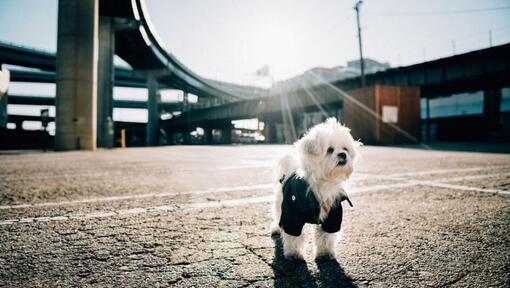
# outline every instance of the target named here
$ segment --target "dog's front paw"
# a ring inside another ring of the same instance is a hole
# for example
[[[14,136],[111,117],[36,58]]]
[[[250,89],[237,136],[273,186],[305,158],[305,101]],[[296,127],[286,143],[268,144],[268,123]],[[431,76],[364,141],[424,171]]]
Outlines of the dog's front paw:
[[[285,252],[284,255],[285,259],[291,261],[304,261],[304,255],[302,253],[295,251],[291,251],[293,252]]]
[[[324,251],[316,253],[316,260],[335,260],[336,258],[335,253],[330,251]]]
[[[281,229],[279,225],[277,224],[279,223],[272,223],[270,228],[271,234],[272,235],[277,235],[281,233]]]

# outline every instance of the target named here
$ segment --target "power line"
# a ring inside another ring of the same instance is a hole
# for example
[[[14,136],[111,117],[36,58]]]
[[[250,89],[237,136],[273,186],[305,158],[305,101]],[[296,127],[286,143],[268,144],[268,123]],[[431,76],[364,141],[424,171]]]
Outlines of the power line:
[[[397,15],[404,16],[408,15],[411,16],[418,16],[441,15],[463,14],[474,13],[496,11],[506,10],[510,9],[510,6],[504,6],[502,7],[483,8],[477,9],[465,9],[459,10],[437,11],[426,12],[416,11],[406,11],[408,12],[400,11],[393,12],[389,11],[379,11],[381,12],[375,11],[371,12],[371,11],[364,12],[368,14],[384,15],[393,16]]]
[[[488,31],[491,31],[492,37],[494,42],[495,36],[502,37],[501,33],[504,33],[504,36],[509,35],[506,31],[510,29],[510,26],[506,25],[504,26],[494,27],[496,28],[490,27],[485,30],[479,30],[468,34],[464,34],[457,36],[440,36],[438,37],[434,34],[420,34],[420,37],[426,42],[422,43],[422,47],[431,48],[437,47],[445,44],[452,40],[454,40],[462,45],[463,45],[467,42],[484,42],[479,39],[486,39]],[[400,40],[393,38],[385,38],[384,40],[386,44],[400,44]]]

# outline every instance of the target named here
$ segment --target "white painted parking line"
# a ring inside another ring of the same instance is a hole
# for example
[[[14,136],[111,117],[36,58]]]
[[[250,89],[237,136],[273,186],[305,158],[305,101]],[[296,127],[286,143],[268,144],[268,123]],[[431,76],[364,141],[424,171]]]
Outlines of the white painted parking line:
[[[134,172],[119,171],[114,170],[107,172],[101,172],[77,171],[74,173],[36,173],[30,176],[33,179],[69,178],[80,176],[89,177],[110,176],[129,176],[135,173],[148,172],[159,174],[175,171],[173,168],[163,169],[152,169],[149,167],[145,167],[139,169],[133,170]],[[354,175],[361,178],[392,177],[407,177],[429,175],[445,173],[465,172],[469,172],[483,170],[489,170],[510,168],[510,165],[500,165],[496,166],[478,167],[463,168],[441,169],[423,171],[407,172],[390,174],[385,176],[360,173]],[[223,171],[243,169],[272,168],[273,164],[271,163],[254,163],[254,164],[230,166],[209,168],[205,168],[200,171]],[[15,181],[27,177],[15,174],[0,175],[0,178],[4,181]],[[196,169],[182,169],[178,171],[193,171]]]
[[[266,196],[235,199],[197,203],[193,203],[178,205],[165,205],[142,208],[136,208],[114,211],[96,212],[85,214],[75,214],[51,217],[35,217],[14,219],[4,220],[0,220],[0,225],[8,225],[20,223],[50,222],[72,220],[85,220],[103,218],[129,216],[148,213],[167,212],[179,209],[179,210],[202,209],[209,208],[230,207],[247,205],[259,203],[266,203],[272,201],[273,197],[271,194]]]
[[[190,168],[186,169],[176,169],[171,167],[167,168],[157,168],[143,167],[131,171],[119,170],[113,170],[106,172],[101,172],[79,171],[68,173],[61,173],[35,172],[29,177],[32,179],[43,179],[64,178],[68,178],[80,176],[86,177],[113,176],[125,176],[136,175],[142,173],[146,173],[161,174],[178,171],[181,172],[198,171],[195,169]],[[255,164],[237,165],[220,167],[222,166],[212,168],[210,167],[201,168],[201,171],[210,171],[208,172],[247,169],[270,168],[274,166],[270,163],[257,163]],[[27,176],[15,174],[6,174],[0,175],[0,179],[4,181],[13,181],[25,178]]]
[[[153,193],[104,197],[91,198],[76,200],[53,202],[49,202],[30,204],[6,205],[0,206],[0,210],[13,209],[34,208],[77,205],[104,202],[112,202],[116,201],[140,199],[169,197],[183,195],[195,195],[220,193],[242,191],[247,191],[271,189],[274,186],[271,184],[258,184],[260,185],[237,186],[195,191],[173,192]],[[431,182],[427,180],[415,181],[400,177],[388,175],[382,175],[358,173],[353,177],[365,179],[379,179],[399,181],[405,181],[404,183],[390,184],[374,185],[366,187],[354,188],[351,193],[370,191],[375,191],[385,189],[408,187],[416,185],[428,185],[437,184],[437,182],[450,182],[504,176],[508,176],[510,173],[486,174],[435,179]],[[507,194],[502,190],[495,190],[495,193]],[[482,167],[478,167],[475,171],[482,169]],[[472,186],[470,189],[463,189],[474,191]],[[428,172],[434,174],[436,170]],[[420,174],[424,176],[425,171]],[[469,168],[470,171],[475,168]],[[459,168],[453,171],[459,171]]]
[[[84,214],[79,214],[63,215],[51,217],[35,217],[0,220],[0,225],[9,225],[19,223],[27,223],[72,220],[82,220],[135,215],[147,213],[166,212],[178,209],[199,209],[240,206],[259,203],[267,203],[272,201],[274,195],[265,195],[263,196],[224,200],[182,204],[177,204],[135,208],[112,211],[95,212]],[[416,186],[423,185],[421,186],[438,187],[455,190],[468,191],[510,195],[510,191],[504,190],[479,188],[443,183],[438,181],[456,181],[470,179],[476,179],[509,175],[510,173],[499,173],[497,174],[464,176],[449,178],[438,179],[434,181],[421,181],[405,180],[405,182],[392,184],[376,185],[351,190],[350,194],[356,194],[366,192],[373,192],[383,190]],[[259,185],[266,188],[271,188],[271,184]],[[253,186],[243,186],[247,188]],[[233,187],[227,189],[233,189]]]
[[[373,175],[373,177],[381,179],[403,181],[398,183],[373,185],[365,187],[355,187],[350,190],[349,194],[368,192],[398,188],[402,188],[416,186],[427,186],[447,188],[455,190],[472,191],[501,194],[510,194],[510,191],[495,189],[488,189],[443,183],[446,182],[454,182],[458,181],[480,179],[497,177],[506,176],[510,176],[510,173],[498,173],[496,174],[475,175],[443,178],[437,179],[432,181],[426,180],[409,180],[404,178]]]
[[[510,165],[500,165],[496,166],[492,166],[482,167],[484,166],[477,167],[463,168],[441,169],[423,171],[405,172],[401,173],[397,173],[386,175],[388,177],[397,177],[418,176],[438,174],[448,173],[465,172],[473,172],[475,171],[486,170],[503,169],[510,168]]]
[[[387,184],[373,185],[365,187],[356,187],[349,190],[348,193],[349,195],[359,193],[369,192],[373,192],[381,190],[385,190],[398,188],[402,188],[414,186],[418,185],[416,183],[404,182],[399,182],[401,183]]]
[[[398,181],[403,181],[419,183],[440,182],[452,182],[470,180],[499,177],[506,176],[510,176],[510,172],[505,173],[485,174],[470,175],[466,176],[448,177],[435,179],[431,180],[423,179],[425,180],[415,180],[407,178],[401,177],[390,176],[380,175],[365,175],[365,177],[369,178],[371,177],[375,179],[389,180]]]
[[[472,180],[490,178],[499,177],[510,176],[510,172],[505,172],[507,173],[486,174],[482,174],[465,176],[452,177],[435,180],[431,180],[431,181],[442,182],[446,181],[447,182],[451,182],[468,180]]]
[[[255,165],[236,166],[230,166],[214,168],[211,168],[203,170],[201,171],[216,171],[221,170],[219,171],[226,170],[232,170],[245,169],[264,168],[270,168],[274,166],[270,164],[253,164]]]
[[[366,192],[370,192],[378,190],[384,190],[394,188],[401,188],[421,185],[422,186],[426,186],[446,188],[454,190],[473,191],[487,193],[510,195],[510,191],[498,189],[490,189],[443,183],[446,182],[454,182],[479,179],[510,176],[510,172],[508,173],[485,174],[464,176],[443,178],[432,180],[411,180],[399,177],[382,176],[374,175],[373,176],[380,179],[402,181],[404,181],[396,184],[390,184],[376,185],[354,189],[349,193]]]
[[[8,205],[0,206],[0,210],[11,209],[46,207],[59,206],[65,206],[103,202],[108,202],[126,200],[150,198],[158,198],[185,195],[191,195],[210,194],[230,192],[260,190],[272,188],[272,184],[261,184],[259,185],[239,186],[229,187],[225,187],[213,189],[193,191],[175,192],[153,193],[130,195],[115,196],[83,199],[77,200],[54,202],[49,202],[30,204]]]
[[[15,209],[36,208],[62,206],[67,206],[105,202],[112,202],[116,201],[140,199],[170,197],[184,195],[191,195],[210,194],[230,192],[261,190],[273,188],[273,184],[261,184],[259,185],[240,186],[230,187],[225,187],[213,189],[194,191],[174,192],[152,193],[129,195],[125,195],[106,197],[101,197],[55,202],[48,202],[29,204],[5,205],[0,206],[0,210]],[[381,187],[380,189],[399,187],[405,185],[401,187],[406,187],[410,184],[401,184],[377,185],[357,189],[363,191],[372,187]],[[365,175],[360,175],[361,178],[379,178],[390,179],[387,177],[367,174]],[[394,179],[398,181],[403,179]]]
[[[454,190],[473,191],[475,192],[490,193],[508,195],[510,195],[510,191],[506,190],[492,189],[473,187],[443,183],[432,181],[427,181],[425,182],[421,182],[416,184],[421,185],[436,187],[445,188]]]

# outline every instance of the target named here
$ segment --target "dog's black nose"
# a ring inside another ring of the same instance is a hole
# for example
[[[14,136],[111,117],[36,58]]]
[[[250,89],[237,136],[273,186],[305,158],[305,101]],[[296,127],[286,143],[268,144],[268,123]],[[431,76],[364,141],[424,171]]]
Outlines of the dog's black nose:
[[[344,152],[342,152],[338,154],[338,156],[340,159],[345,160],[347,158],[347,154]]]

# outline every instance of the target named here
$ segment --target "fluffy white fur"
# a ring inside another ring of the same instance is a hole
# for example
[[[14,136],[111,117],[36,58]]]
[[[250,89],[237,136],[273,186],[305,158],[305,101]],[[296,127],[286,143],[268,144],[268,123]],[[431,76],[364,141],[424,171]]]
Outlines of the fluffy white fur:
[[[273,221],[271,225],[271,233],[276,234],[281,233],[285,257],[289,259],[304,259],[303,249],[305,242],[304,233],[297,237],[285,233],[279,226],[283,196],[282,191],[282,185],[279,181],[283,176],[288,177],[295,171],[302,178],[310,184],[314,195],[321,205],[329,210],[339,196],[346,187],[346,183],[353,171],[358,147],[362,144],[353,139],[348,128],[342,125],[334,118],[328,118],[325,122],[312,127],[305,136],[296,142],[293,149],[277,161],[274,191],[275,199],[273,213]],[[316,257],[335,258],[335,246],[338,233],[327,233],[318,225],[315,234],[315,248]],[[338,155],[343,152],[347,155],[346,162],[341,164],[341,159]],[[321,209],[320,220],[324,219],[327,215],[326,209]]]

